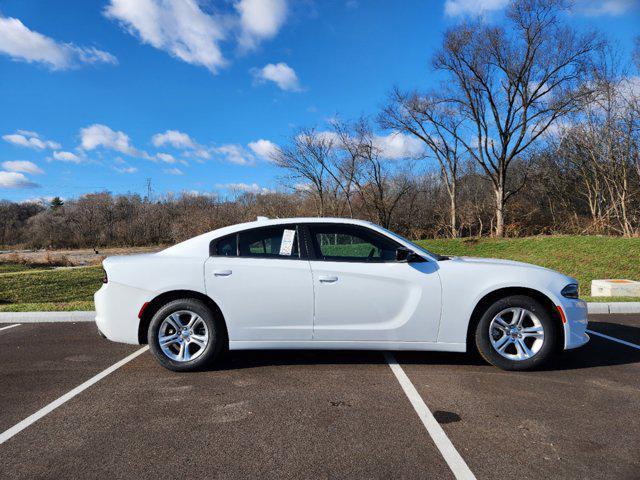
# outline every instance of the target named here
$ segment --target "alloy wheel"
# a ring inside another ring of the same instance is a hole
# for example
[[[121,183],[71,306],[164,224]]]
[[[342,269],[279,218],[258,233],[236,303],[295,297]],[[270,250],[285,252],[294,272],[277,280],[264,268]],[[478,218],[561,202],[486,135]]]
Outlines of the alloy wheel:
[[[492,346],[498,354],[510,360],[519,361],[530,359],[539,352],[545,341],[544,327],[539,319],[534,313],[527,309],[519,307],[511,307],[496,314],[489,325],[489,336]]]
[[[191,361],[199,357],[204,351],[209,342],[209,330],[204,320],[197,313],[187,310],[182,310],[171,313],[163,320],[160,326],[158,336],[158,342],[161,349],[167,357],[177,362],[186,362]]]

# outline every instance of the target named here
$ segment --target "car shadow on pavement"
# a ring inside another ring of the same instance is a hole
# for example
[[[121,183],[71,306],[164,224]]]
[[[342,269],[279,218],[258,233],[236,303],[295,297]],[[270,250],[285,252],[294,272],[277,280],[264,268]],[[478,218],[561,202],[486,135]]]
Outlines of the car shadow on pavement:
[[[229,370],[254,368],[272,366],[337,365],[386,365],[387,361],[383,351],[351,350],[269,350],[248,350],[244,351],[229,352],[221,363],[214,367],[215,370]],[[404,351],[400,352],[392,352],[401,364],[420,363],[438,365],[481,365],[485,364],[482,360],[471,354],[442,352],[425,352]]]
[[[235,370],[274,366],[311,365],[366,365],[387,363],[383,352],[377,351],[355,350],[340,351],[330,350],[249,350],[230,352],[212,370]],[[576,349],[562,352],[548,365],[542,369],[548,371],[561,370],[570,370],[639,363],[640,359],[640,350],[635,349],[591,334],[591,341],[586,345]],[[393,353],[401,364],[409,365],[489,366],[477,353],[466,353],[403,351]],[[633,343],[640,337],[640,327],[598,321],[593,330]]]

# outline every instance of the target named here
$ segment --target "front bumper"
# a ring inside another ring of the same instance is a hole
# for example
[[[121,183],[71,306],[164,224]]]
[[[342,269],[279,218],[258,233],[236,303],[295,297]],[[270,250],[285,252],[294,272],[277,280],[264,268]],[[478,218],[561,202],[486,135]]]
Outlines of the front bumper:
[[[101,287],[94,295],[96,314],[95,321],[100,332],[108,339],[117,342],[132,344],[139,344],[138,332],[140,321],[137,315],[141,306],[152,297],[152,292],[127,286],[113,282],[109,282]]]
[[[587,304],[584,300],[563,298],[562,299],[559,306],[561,307],[565,316],[566,320],[564,324],[564,349],[571,349],[579,347],[585,344],[589,341],[589,337],[586,332],[588,321],[588,315]]]

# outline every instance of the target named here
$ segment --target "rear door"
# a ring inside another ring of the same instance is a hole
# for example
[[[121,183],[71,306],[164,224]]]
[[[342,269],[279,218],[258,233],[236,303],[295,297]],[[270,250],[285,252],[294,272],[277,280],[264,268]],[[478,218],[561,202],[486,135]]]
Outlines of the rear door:
[[[296,225],[279,225],[250,229],[214,241],[211,246],[212,254],[205,264],[205,282],[208,295],[217,303],[226,319],[231,341],[281,341],[308,340],[312,339],[313,317],[313,287],[309,261],[301,257],[298,229]]]
[[[441,289],[436,262],[431,260],[417,263],[403,263],[395,260],[395,253],[400,244],[385,235],[367,227],[344,224],[306,224],[306,230],[309,246],[312,251],[310,261],[315,292],[314,340],[345,341],[436,341],[440,317]]]

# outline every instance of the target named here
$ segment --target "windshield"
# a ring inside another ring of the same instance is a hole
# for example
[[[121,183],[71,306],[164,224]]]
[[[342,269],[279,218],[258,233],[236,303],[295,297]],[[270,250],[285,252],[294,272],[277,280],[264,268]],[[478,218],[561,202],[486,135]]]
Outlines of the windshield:
[[[384,231],[388,235],[411,245],[415,249],[423,252],[439,261],[449,259],[449,257],[437,254],[430,251],[411,241],[406,238],[383,227],[377,225],[377,227]]]

